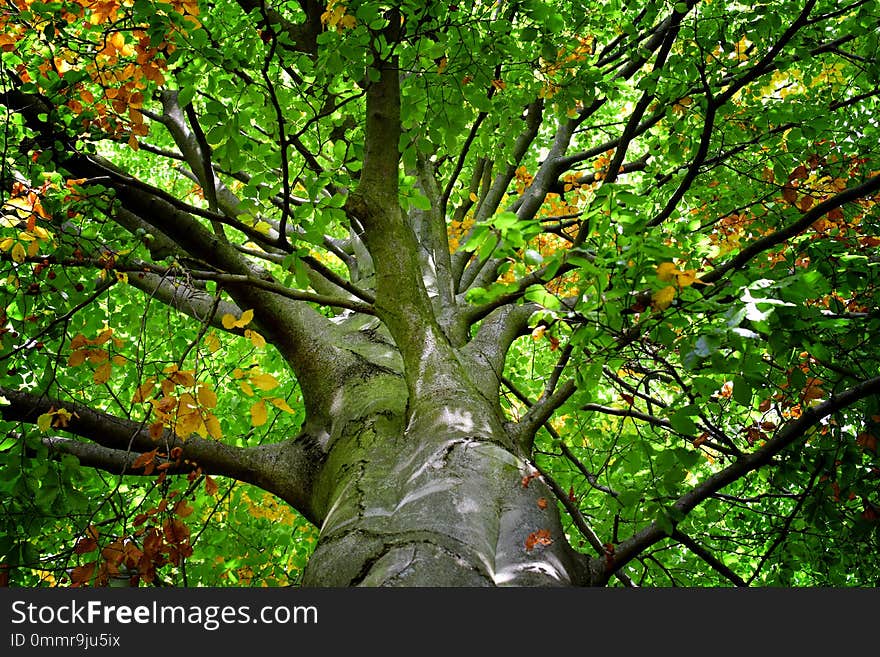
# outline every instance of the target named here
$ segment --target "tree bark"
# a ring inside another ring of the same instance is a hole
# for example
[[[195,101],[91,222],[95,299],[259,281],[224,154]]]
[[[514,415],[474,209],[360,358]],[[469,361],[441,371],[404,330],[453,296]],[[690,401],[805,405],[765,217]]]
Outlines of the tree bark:
[[[507,435],[494,435],[480,412],[482,402],[460,398],[455,406],[439,407],[428,400],[410,398],[402,376],[379,371],[370,376],[348,379],[337,393],[339,413],[335,414],[326,460],[316,479],[314,506],[320,513],[320,541],[307,567],[303,583],[308,586],[418,586],[571,585],[584,581],[584,569],[563,535],[556,506],[551,493],[527,461],[505,446],[511,441]],[[431,408],[428,416],[418,413],[422,405]]]

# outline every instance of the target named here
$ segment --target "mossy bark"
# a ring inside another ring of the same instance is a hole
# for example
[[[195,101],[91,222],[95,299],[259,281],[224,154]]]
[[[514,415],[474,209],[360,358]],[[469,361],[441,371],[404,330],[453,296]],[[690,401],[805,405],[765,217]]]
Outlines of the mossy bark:
[[[563,536],[556,508],[550,493],[526,461],[505,446],[509,438],[488,431],[498,424],[469,411],[469,400],[460,398],[456,404],[439,408],[429,400],[430,414],[418,413],[419,400],[409,400],[404,378],[388,373],[349,382],[339,390],[339,410],[327,442],[327,458],[315,484],[314,497],[321,524],[320,542],[308,565],[303,584],[310,586],[437,586],[570,585],[580,580],[577,564]],[[532,541],[529,536],[546,536],[550,542]]]

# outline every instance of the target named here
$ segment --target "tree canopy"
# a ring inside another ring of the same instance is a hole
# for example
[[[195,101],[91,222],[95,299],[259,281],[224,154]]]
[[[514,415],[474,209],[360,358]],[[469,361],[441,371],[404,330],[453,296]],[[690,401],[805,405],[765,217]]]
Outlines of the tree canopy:
[[[392,533],[424,532],[435,495],[483,489],[501,508],[498,523],[454,498],[461,515],[448,541],[417,539],[443,555],[481,529],[500,537],[488,573],[548,570],[525,560],[567,563],[570,583],[653,586],[877,586],[880,569],[880,125],[880,9],[874,0],[659,1],[377,2],[370,0],[8,0],[0,10],[2,145],[0,249],[0,559],[2,580],[19,586],[106,584],[116,578],[163,585],[283,585],[329,581],[302,575],[311,557],[333,565],[333,544],[356,552]],[[371,584],[371,569],[391,553],[378,551],[341,582]],[[503,489],[503,466],[516,458],[515,485]],[[473,451],[444,480],[461,444]],[[355,534],[342,534],[340,517],[364,523]],[[478,469],[484,484],[466,483]]]

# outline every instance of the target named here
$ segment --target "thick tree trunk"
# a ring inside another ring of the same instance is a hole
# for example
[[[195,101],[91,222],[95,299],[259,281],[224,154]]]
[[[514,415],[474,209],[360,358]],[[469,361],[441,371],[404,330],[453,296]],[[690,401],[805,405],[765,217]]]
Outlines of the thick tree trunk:
[[[382,374],[364,379],[350,379],[339,391],[339,409],[327,447],[329,453],[315,489],[315,507],[320,515],[321,529],[319,544],[306,570],[305,586],[425,586],[572,585],[584,578],[562,532],[555,502],[527,462],[507,448],[508,437],[488,435],[486,428],[494,424],[477,414],[481,404],[462,397],[454,406],[439,408],[428,400],[432,411],[428,417],[413,412],[423,400],[408,401],[405,381],[396,375]],[[406,425],[406,416],[420,418]]]

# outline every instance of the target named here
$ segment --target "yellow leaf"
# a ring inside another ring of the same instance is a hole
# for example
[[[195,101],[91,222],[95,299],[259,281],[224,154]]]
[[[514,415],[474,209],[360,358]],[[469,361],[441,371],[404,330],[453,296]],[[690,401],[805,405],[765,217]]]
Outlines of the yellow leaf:
[[[295,413],[294,409],[290,407],[286,400],[282,398],[270,398],[269,401],[276,407],[285,412],[293,414]]]
[[[53,424],[55,427],[64,428],[68,425],[69,421],[75,416],[72,413],[63,408],[61,408],[54,412],[55,418]]]
[[[692,269],[678,273],[677,280],[678,285],[682,288],[687,287],[691,285],[698,280],[696,274],[696,270]]]
[[[240,368],[235,368],[232,373],[232,377],[237,380],[242,378],[245,376],[245,372]]]
[[[681,273],[672,262],[664,262],[657,266],[656,270],[656,274],[659,279],[664,282],[670,282],[674,281],[677,275]]]
[[[218,419],[213,413],[207,413],[204,419],[206,428],[208,433],[212,438],[219,439],[223,437],[223,433]]]
[[[248,309],[243,312],[241,317],[235,324],[236,327],[242,328],[251,322],[254,316],[254,312],[253,309]]]
[[[263,373],[264,374],[256,374],[251,377],[251,381],[255,386],[261,390],[266,391],[273,389],[279,385],[278,381],[272,375]]]
[[[220,342],[216,335],[212,332],[205,337],[205,343],[210,353],[214,353],[219,350],[220,346]]]
[[[54,411],[40,415],[37,419],[37,425],[40,431],[45,433],[50,429],[54,415]]]
[[[111,358],[114,365],[120,366],[125,365],[127,361],[127,357],[120,355],[115,355]]]
[[[176,369],[176,366],[169,366],[164,371],[169,374],[168,379],[175,384],[185,387],[191,387],[195,386],[195,379],[194,372],[190,370],[185,371]]]
[[[249,396],[253,396],[254,392],[251,386],[247,382],[242,380],[239,383],[240,386],[245,395]]]
[[[478,198],[476,194],[472,192],[469,194],[469,198],[472,202],[476,203],[478,200]]]
[[[198,404],[195,398],[189,393],[183,393],[178,400],[178,413],[196,413],[198,408]]]
[[[250,409],[251,423],[253,427],[262,426],[267,420],[267,409],[264,400],[260,400],[253,404]]]
[[[17,241],[12,248],[11,255],[13,260],[17,263],[22,263],[27,258],[25,248]]]
[[[673,286],[666,286],[652,295],[652,305],[657,310],[663,310],[669,307],[676,294],[676,288]]]
[[[101,385],[105,383],[110,379],[112,372],[112,365],[110,361],[106,361],[96,369],[93,376],[93,380],[95,384]]]
[[[245,331],[245,335],[258,350],[266,346],[266,341],[261,334],[252,330],[248,329]]]
[[[146,382],[138,387],[132,399],[132,403],[141,403],[145,401],[155,387],[156,380],[153,378],[149,378]]]
[[[532,331],[531,336],[533,340],[540,340],[544,335],[546,330],[546,326],[540,325],[542,326],[538,326]]]
[[[0,250],[4,251],[4,252],[9,250],[15,243],[15,239],[8,237],[0,241]]]
[[[212,389],[202,384],[198,390],[198,400],[201,406],[205,408],[215,408],[217,404],[217,395]]]
[[[187,438],[193,433],[197,432],[202,422],[200,415],[197,413],[185,413],[178,416],[175,428],[175,433],[182,438]]]
[[[239,328],[243,328],[252,321],[254,314],[253,308],[243,312],[240,318],[236,319],[232,314],[224,314],[221,318],[221,322],[225,329]]]

